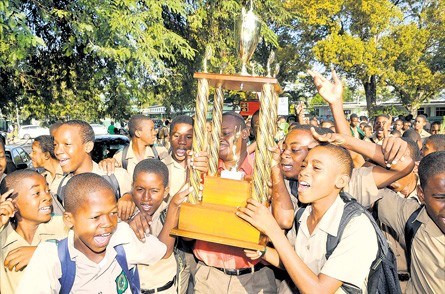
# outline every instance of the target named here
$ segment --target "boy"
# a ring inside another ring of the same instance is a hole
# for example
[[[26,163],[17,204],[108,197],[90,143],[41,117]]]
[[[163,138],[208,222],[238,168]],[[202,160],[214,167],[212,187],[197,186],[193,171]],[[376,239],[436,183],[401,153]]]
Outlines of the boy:
[[[58,186],[56,193],[59,200],[62,204],[64,203],[63,194],[64,187],[69,179],[75,175],[91,172],[102,176],[107,175],[99,169],[98,164],[93,161],[91,157],[91,152],[94,146],[95,135],[91,126],[86,122],[79,120],[72,120],[62,124],[55,133],[54,142],[54,152],[64,173],[69,173],[61,181]],[[122,195],[131,190],[131,179],[128,173],[122,169],[116,169],[114,179],[118,183],[113,183],[113,187],[116,193]],[[121,204],[126,202],[121,200],[125,200],[125,195],[119,201],[119,216],[124,220],[128,219],[127,206]],[[110,181],[113,182],[113,180],[110,176]],[[131,196],[126,197],[131,198]]]
[[[264,259],[277,267],[283,265],[301,293],[335,293],[343,284],[352,285],[363,291],[366,287],[366,280],[372,263],[376,257],[378,246],[376,233],[370,220],[366,215],[361,214],[352,218],[345,228],[340,241],[330,257],[326,260],[326,244],[328,234],[336,236],[345,205],[344,201],[339,196],[340,191],[348,184],[352,171],[352,160],[347,151],[340,147],[332,145],[314,147],[303,162],[299,176],[299,185],[298,189],[300,201],[309,205],[301,216],[295,244],[289,242],[268,208],[254,200],[249,200],[246,208],[239,208],[238,215],[256,227],[268,236],[276,249],[268,248],[261,255]],[[256,253],[249,253],[250,256],[259,257]]]
[[[417,116],[415,121],[414,126],[415,129],[419,134],[422,139],[428,138],[431,134],[426,131],[424,129],[427,124],[427,119],[425,115],[420,114],[420,115]]]
[[[445,135],[441,134],[435,134],[425,139],[425,141],[421,150],[422,153],[422,157],[424,157],[431,153],[445,150]]]
[[[0,203],[0,225],[4,227],[0,234],[0,261],[2,265],[0,272],[0,293],[14,293],[23,275],[22,269],[26,267],[38,244],[50,239],[62,239],[67,236],[68,230],[64,224],[61,215],[51,216],[52,204],[52,200],[47,183],[44,177],[34,171],[28,170],[20,170],[7,175],[0,186],[0,193],[3,195]]]
[[[67,259],[75,261],[75,277],[72,285],[65,285],[71,289],[70,293],[131,293],[130,287],[131,281],[124,273],[125,269],[121,267],[116,257],[117,247],[122,245],[126,258],[126,263],[131,271],[138,264],[153,264],[160,260],[166,253],[166,246],[156,238],[150,235],[146,237],[145,243],[140,242],[126,223],[117,223],[117,207],[113,188],[105,179],[98,175],[91,173],[83,173],[73,177],[68,181],[65,193],[65,211],[63,218],[66,225],[71,228],[68,237],[66,254],[68,255]],[[45,242],[38,247],[25,273],[16,293],[59,293],[62,285],[59,281],[62,277],[61,261],[58,254],[58,247],[63,245],[52,242]]]
[[[151,218],[151,223],[150,228],[145,228],[167,245],[169,257],[158,262],[151,266],[138,265],[138,269],[141,282],[141,288],[143,293],[177,293],[177,288],[180,281],[177,275],[177,265],[174,254],[170,254],[173,250],[175,239],[169,235],[170,230],[177,226],[179,218],[179,207],[185,200],[185,196],[189,194],[192,189],[188,189],[188,185],[174,196],[168,205],[164,200],[168,197],[169,191],[168,183],[169,177],[169,172],[165,164],[158,160],[154,159],[145,159],[136,165],[133,176],[133,186],[132,193],[134,201],[138,210],[147,217]],[[138,219],[141,215],[137,215],[130,223],[137,231],[137,227],[141,225]]]

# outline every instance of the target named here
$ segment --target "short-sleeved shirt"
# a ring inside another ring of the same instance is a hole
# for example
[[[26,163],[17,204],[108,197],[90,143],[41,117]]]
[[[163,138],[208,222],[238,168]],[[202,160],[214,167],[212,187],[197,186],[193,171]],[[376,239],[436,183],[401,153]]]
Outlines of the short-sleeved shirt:
[[[46,223],[41,223],[38,227],[30,244],[20,235],[14,230],[11,223],[7,223],[4,228],[0,233],[0,244],[1,248],[0,253],[0,261],[2,265],[4,265],[5,260],[9,252],[20,247],[27,246],[36,246],[45,241],[52,239],[59,240],[65,238],[68,234],[68,227],[65,226],[61,215],[57,215],[52,217],[50,221]],[[11,272],[3,266],[1,265],[0,274],[0,292],[5,294],[10,293],[14,293],[24,273],[24,270],[19,271],[15,271],[15,267]]]
[[[427,138],[431,136],[431,134],[426,131],[425,131],[423,128],[419,134],[421,138],[422,139],[423,139]]]
[[[59,164],[56,169],[54,177],[52,177],[50,172],[46,170],[44,170],[41,174],[46,180],[48,184],[51,191],[55,193],[57,190],[58,186],[64,175],[64,173],[61,166]]]
[[[345,204],[341,198],[337,196],[336,200],[326,212],[311,234],[309,233],[307,225],[307,219],[312,210],[312,205],[308,206],[303,213],[299,221],[300,225],[294,246],[296,252],[302,260],[311,270],[314,274],[318,275],[322,273],[335,279],[355,286],[362,289],[363,293],[366,293],[366,283],[370,268],[372,263],[376,257],[378,249],[377,237],[374,228],[369,219],[366,215],[362,214],[351,219],[345,228],[339,243],[327,261],[326,258],[326,245],[328,234],[336,237]],[[341,288],[335,293],[345,293]]]
[[[155,237],[151,235],[147,235],[145,243],[138,240],[135,234],[129,226],[125,223],[119,223],[116,230],[112,236],[106,250],[104,259],[100,262],[96,263],[87,258],[85,255],[74,247],[74,232],[70,231],[68,237],[68,249],[71,259],[76,262],[76,273],[74,283],[70,293],[108,293],[130,294],[131,290],[129,286],[118,291],[118,284],[123,273],[123,271],[116,259],[116,252],[113,248],[118,245],[123,245],[126,255],[129,270],[131,270],[138,264],[145,264],[149,265],[158,262],[165,254],[166,250],[166,246]],[[39,245],[33,257],[30,262],[16,293],[59,293],[61,286],[58,279],[62,277],[61,264],[58,255],[58,251],[57,244],[50,242],[46,242]]]
[[[128,159],[127,170],[131,177],[132,179],[133,175],[134,169],[138,162],[139,162],[136,157],[133,151],[133,142],[130,142],[130,143],[126,156],[127,161]],[[161,146],[155,146],[156,149],[161,160],[167,157],[168,155],[168,151],[165,147]],[[155,156],[152,150],[152,147],[148,146],[146,146],[145,154],[144,159],[155,158]],[[118,151],[113,157],[122,167],[122,161],[123,151]]]
[[[445,288],[445,235],[428,215],[427,211],[424,207],[420,212],[416,219],[422,223],[415,236],[412,243],[411,256],[410,279],[407,285],[406,294],[419,293],[442,293]],[[410,215],[421,206],[416,200],[402,198],[392,191],[386,188],[380,190],[375,199],[380,199],[378,205],[378,213],[380,221],[393,229],[399,238],[400,243],[405,247],[404,229],[407,221]]]
[[[171,155],[169,155],[163,159],[162,160],[162,161],[167,167],[169,171],[169,193],[170,195],[169,200],[180,190],[185,183],[187,174],[187,169],[173,159]]]
[[[251,260],[247,258],[242,248],[235,247],[226,245],[207,242],[206,241],[196,240],[195,247],[193,251],[196,257],[207,265],[220,268],[231,269],[249,268],[259,262],[259,259],[255,260]],[[248,155],[239,168],[239,170],[245,172],[246,175],[252,175],[253,171],[250,158]],[[224,163],[220,159],[218,170],[225,170]]]
[[[115,134],[114,130],[115,128],[115,126],[114,125],[110,125],[108,128],[109,135],[110,134]]]

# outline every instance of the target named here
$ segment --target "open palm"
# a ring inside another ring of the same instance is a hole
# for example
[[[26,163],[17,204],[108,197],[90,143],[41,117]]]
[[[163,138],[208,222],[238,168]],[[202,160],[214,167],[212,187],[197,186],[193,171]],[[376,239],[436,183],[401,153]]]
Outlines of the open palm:
[[[329,103],[333,103],[338,100],[342,101],[343,84],[334,70],[332,73],[334,82],[333,83],[320,74],[319,72],[310,70],[308,72],[314,79],[314,83],[317,88],[319,94]]]

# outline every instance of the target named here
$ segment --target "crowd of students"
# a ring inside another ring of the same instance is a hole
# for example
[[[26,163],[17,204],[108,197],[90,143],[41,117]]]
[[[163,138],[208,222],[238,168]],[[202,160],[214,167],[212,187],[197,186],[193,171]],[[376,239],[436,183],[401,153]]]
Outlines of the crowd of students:
[[[187,176],[187,169],[197,169],[205,174],[208,170],[208,154],[205,150],[195,155],[191,150],[193,138],[193,118],[182,115],[173,119],[169,127],[169,151],[163,146],[155,146],[156,134],[153,121],[144,115],[134,115],[128,122],[130,145],[99,164],[92,161],[90,153],[94,145],[94,132],[88,123],[76,119],[52,126],[50,136],[41,136],[34,141],[31,155],[34,166],[44,168],[42,174],[27,169],[4,175],[5,159],[4,145],[0,145],[0,238],[1,252],[0,293],[365,293],[380,286],[370,274],[381,266],[382,256],[390,256],[387,250],[388,243],[397,260],[396,282],[392,286],[394,293],[441,293],[445,287],[445,138],[439,127],[431,126],[431,136],[425,129],[427,120],[419,114],[411,130],[406,119],[380,115],[370,120],[352,114],[348,121],[344,115],[342,101],[343,85],[334,72],[332,82],[316,72],[310,72],[318,92],[329,104],[334,117],[323,121],[305,119],[303,105],[298,106],[296,117],[277,118],[278,130],[277,145],[270,148],[272,159],[269,203],[259,203],[251,198],[245,207],[238,207],[236,214],[269,237],[265,251],[255,251],[214,243],[171,236],[168,232],[177,225],[181,206],[191,191]],[[258,112],[247,122],[236,112],[223,113],[219,158],[219,171],[236,167],[250,177],[253,173],[254,165],[255,139],[258,129]],[[242,131],[234,146],[235,129]]]

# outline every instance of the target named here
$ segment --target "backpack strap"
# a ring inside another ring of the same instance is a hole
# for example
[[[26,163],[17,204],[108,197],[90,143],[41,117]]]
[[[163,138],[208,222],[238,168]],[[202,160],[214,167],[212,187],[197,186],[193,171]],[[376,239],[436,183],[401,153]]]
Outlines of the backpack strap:
[[[68,237],[58,242],[58,255],[61,265],[62,275],[59,281],[61,288],[59,294],[69,294],[72,288],[75,279],[76,271],[76,263],[73,261],[71,259],[68,248]]]
[[[160,160],[160,158],[158,152],[155,147],[156,146],[152,146],[151,148],[153,152],[154,156],[155,159]]]
[[[64,205],[64,195],[65,187],[64,183],[69,174],[69,173],[64,176],[59,184],[57,191],[57,195],[56,196],[58,201],[63,205]]]
[[[422,223],[416,219],[418,215],[424,206],[425,205],[421,205],[418,209],[413,212],[408,219],[405,225],[404,232],[405,238],[406,252],[405,250],[406,258],[407,262],[408,272],[410,272],[411,259],[411,255],[412,243],[415,235],[420,227]]]
[[[116,259],[119,264],[124,272],[128,280],[130,287],[132,293],[134,294],[141,293],[140,286],[140,284],[139,275],[138,270],[136,265],[132,271],[128,270],[128,266],[125,251],[123,247],[123,245],[118,245],[114,247],[114,248],[117,254]]]
[[[124,147],[122,154],[122,167],[126,170],[127,170],[128,164],[127,153],[128,153],[129,145],[128,145]]]
[[[120,187],[116,177],[115,174],[113,174],[109,176],[107,175],[102,175],[103,179],[104,178],[112,185],[113,189],[116,199],[117,202],[121,197]]]
[[[298,209],[295,214],[294,220],[295,228],[295,232],[297,236],[299,228],[300,225],[299,220],[300,220],[303,213],[306,208],[306,206],[298,208]]]

